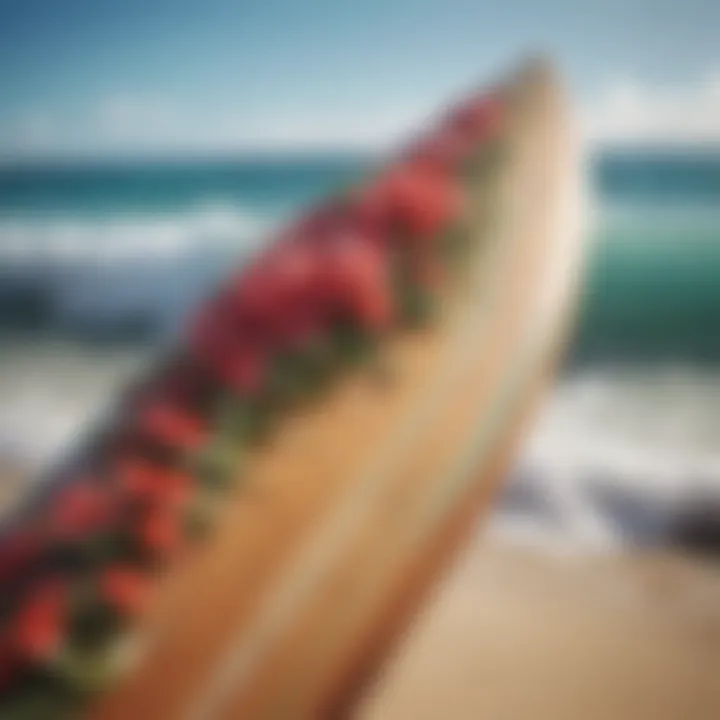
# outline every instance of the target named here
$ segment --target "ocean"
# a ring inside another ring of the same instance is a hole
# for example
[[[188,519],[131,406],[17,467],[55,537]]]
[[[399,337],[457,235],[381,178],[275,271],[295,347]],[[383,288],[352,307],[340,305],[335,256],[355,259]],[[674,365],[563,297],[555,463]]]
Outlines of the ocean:
[[[652,544],[667,536],[679,503],[699,495],[720,496],[720,336],[720,188],[720,154],[694,151],[665,153],[656,151],[597,154],[589,163],[595,215],[590,233],[588,266],[577,329],[565,363],[496,509],[490,526],[515,537],[562,548],[609,549],[631,542]],[[55,461],[72,440],[101,414],[113,395],[160,344],[173,338],[188,311],[231,263],[238,263],[301,206],[353,180],[369,165],[369,157],[337,156],[258,157],[224,161],[162,162],[7,167],[0,170],[0,466],[20,466],[34,475]]]

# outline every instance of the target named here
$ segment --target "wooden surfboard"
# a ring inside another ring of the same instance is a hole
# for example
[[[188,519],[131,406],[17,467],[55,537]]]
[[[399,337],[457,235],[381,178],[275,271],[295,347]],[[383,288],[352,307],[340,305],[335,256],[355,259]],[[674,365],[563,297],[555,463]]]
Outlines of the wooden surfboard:
[[[567,102],[553,73],[544,66],[524,76],[522,116],[515,118],[510,156],[497,181],[492,228],[463,288],[448,303],[443,320],[418,336],[397,339],[387,353],[394,381],[380,387],[365,373],[343,382],[321,406],[290,420],[270,448],[251,457],[247,484],[231,499],[215,535],[186,565],[168,577],[146,629],[150,643],[141,662],[125,681],[92,709],[93,720],[124,720],[132,717],[198,720],[246,718],[315,718],[347,715],[357,694],[377,670],[443,567],[492,497],[563,345],[580,261],[581,190],[578,149]]]

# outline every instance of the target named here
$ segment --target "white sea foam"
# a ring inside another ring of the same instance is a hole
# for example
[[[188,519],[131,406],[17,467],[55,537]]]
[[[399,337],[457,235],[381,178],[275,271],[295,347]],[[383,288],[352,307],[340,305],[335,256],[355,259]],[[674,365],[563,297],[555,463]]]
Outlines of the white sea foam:
[[[103,264],[141,259],[146,260],[165,259],[185,254],[198,247],[241,250],[260,238],[272,219],[251,211],[229,205],[206,204],[191,210],[164,215],[122,214],[107,216],[30,215],[25,217],[7,216],[0,218],[0,262],[5,267],[16,265],[25,267],[37,264],[58,266],[84,264]]]
[[[684,367],[665,368],[605,369],[562,380],[547,400],[491,523],[491,531],[521,541],[565,550],[602,551],[619,549],[627,543],[651,544],[665,540],[685,503],[697,497],[720,497],[720,372]]]

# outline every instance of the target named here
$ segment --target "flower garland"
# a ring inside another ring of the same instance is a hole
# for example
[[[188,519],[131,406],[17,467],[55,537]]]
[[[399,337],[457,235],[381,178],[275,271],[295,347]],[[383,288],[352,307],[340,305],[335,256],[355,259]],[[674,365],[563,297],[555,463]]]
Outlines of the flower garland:
[[[301,217],[239,272],[232,273],[192,319],[181,347],[129,395],[117,422],[84,472],[50,491],[28,517],[23,517],[0,536],[0,718],[55,718],[76,710],[87,696],[114,679],[113,650],[151,603],[157,573],[173,564],[196,538],[210,528],[221,494],[239,478],[238,458],[242,448],[265,438],[289,407],[318,395],[343,368],[365,361],[387,336],[429,322],[452,272],[454,256],[468,245],[462,225],[476,177],[507,125],[507,102],[501,90],[469,97],[373,177]]]

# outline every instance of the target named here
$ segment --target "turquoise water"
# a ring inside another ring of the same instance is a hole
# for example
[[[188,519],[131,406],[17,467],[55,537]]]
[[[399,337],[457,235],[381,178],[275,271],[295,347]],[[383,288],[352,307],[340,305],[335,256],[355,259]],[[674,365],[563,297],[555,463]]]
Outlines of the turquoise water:
[[[693,362],[714,364],[720,360],[720,335],[714,331],[720,315],[720,155],[694,153],[670,155],[628,153],[598,158],[594,166],[594,188],[598,212],[592,233],[588,275],[584,291],[578,332],[572,354],[575,362],[586,364],[623,361],[644,362]]]
[[[714,364],[720,361],[720,334],[716,330],[720,316],[720,204],[717,209],[709,207],[637,207],[615,214],[608,208],[600,218],[593,238],[579,327],[573,354],[575,362],[592,363],[621,360],[641,362],[691,361]]]
[[[273,213],[294,208],[352,179],[369,161],[359,155],[313,155],[249,157],[235,160],[215,160],[107,163],[97,162],[46,166],[39,164],[0,169],[0,216],[36,214],[85,216],[144,215],[176,213],[208,204],[248,207],[257,212]]]
[[[141,340],[174,325],[231,260],[251,251],[270,229],[305,204],[361,175],[370,159],[337,155],[252,158],[230,161],[101,164],[0,168],[0,332],[31,327],[32,332],[77,338]],[[720,312],[720,284],[715,281],[720,269],[720,154],[698,153],[627,153],[597,157],[593,164],[593,186],[598,212],[579,332],[571,357],[576,365],[619,360],[656,361],[686,359],[713,363],[720,359],[720,339],[710,328]]]

